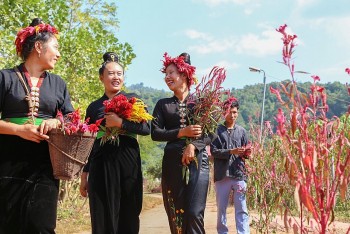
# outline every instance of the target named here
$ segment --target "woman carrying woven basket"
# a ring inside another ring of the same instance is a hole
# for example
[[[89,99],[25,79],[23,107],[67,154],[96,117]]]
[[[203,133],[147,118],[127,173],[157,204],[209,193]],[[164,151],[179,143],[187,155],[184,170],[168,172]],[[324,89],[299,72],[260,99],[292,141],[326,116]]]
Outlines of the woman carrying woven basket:
[[[150,134],[150,125],[148,121],[137,122],[129,120],[131,112],[126,116],[112,112],[107,112],[109,108],[114,109],[121,105],[122,112],[128,109],[127,107],[134,104],[142,104],[141,99],[136,103],[135,95],[121,91],[124,83],[124,68],[119,64],[117,54],[108,52],[103,55],[104,61],[99,71],[100,79],[104,86],[104,95],[100,98],[89,105],[86,112],[86,116],[93,123],[102,118],[105,118],[105,123],[98,135],[94,145],[87,164],[84,168],[81,177],[81,182],[80,189],[81,195],[85,197],[89,195],[90,210],[93,234],[107,233],[134,234],[139,233],[139,216],[142,206],[142,178],[140,152],[136,134],[142,135],[146,135]],[[120,133],[114,138],[105,137],[113,131]],[[108,105],[114,100],[119,100],[112,106]]]
[[[64,115],[73,111],[66,85],[62,78],[46,71],[53,69],[60,56],[58,49],[58,42],[56,36],[58,32],[55,28],[48,24],[43,23],[40,18],[35,18],[31,25],[19,31],[15,41],[17,54],[21,57],[24,62],[12,69],[5,69],[0,71],[0,187],[0,233],[55,233],[59,181],[54,179],[51,165],[47,139],[49,138],[47,134],[52,128],[56,128],[60,123],[55,117],[59,109]]]

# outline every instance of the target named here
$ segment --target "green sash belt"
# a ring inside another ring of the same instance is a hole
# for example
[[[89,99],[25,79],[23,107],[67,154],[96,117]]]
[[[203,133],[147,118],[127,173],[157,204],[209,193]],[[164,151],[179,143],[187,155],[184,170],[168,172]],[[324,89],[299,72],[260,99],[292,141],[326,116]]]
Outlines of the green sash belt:
[[[14,118],[10,118],[2,119],[5,121],[21,125],[23,125],[27,123],[28,123],[29,119],[28,117],[18,117]],[[39,118],[35,118],[34,121],[36,122],[33,124],[39,126],[43,121],[45,119]]]
[[[124,133],[119,135],[124,135],[135,138],[136,140],[137,138],[137,134],[128,132]],[[102,137],[105,133],[105,131],[101,130],[100,129],[97,133],[97,134],[96,138],[98,139]]]

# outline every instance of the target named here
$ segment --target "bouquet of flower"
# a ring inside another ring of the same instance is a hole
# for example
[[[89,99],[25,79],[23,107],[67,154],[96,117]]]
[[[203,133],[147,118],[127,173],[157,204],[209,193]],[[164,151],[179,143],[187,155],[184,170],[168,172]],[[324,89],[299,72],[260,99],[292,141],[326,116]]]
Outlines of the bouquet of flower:
[[[208,76],[204,76],[201,81],[196,87],[194,93],[190,94],[189,98],[187,102],[188,107],[192,107],[192,112],[190,116],[193,124],[200,124],[203,128],[203,134],[215,132],[219,122],[222,120],[225,115],[224,111],[227,104],[226,99],[229,97],[230,93],[229,91],[223,89],[222,84],[226,77],[226,73],[224,69],[219,67],[215,66],[211,71]],[[234,101],[233,97],[228,99]]]
[[[107,100],[103,103],[105,107],[105,113],[112,112],[117,114],[121,118],[134,122],[139,123],[154,119],[153,116],[146,112],[146,106],[143,101],[135,97],[129,98],[129,99],[125,96],[121,94],[114,97],[110,100]],[[125,130],[115,127],[102,127],[100,128],[106,132],[102,137],[101,144],[103,144],[108,141],[112,141],[113,142],[118,141],[118,136],[121,134],[125,134],[126,132]]]
[[[81,118],[79,109],[78,109],[64,116],[62,114],[59,110],[56,116],[62,124],[56,129],[52,129],[49,133],[49,139],[48,139],[51,164],[52,164],[54,177],[58,179],[69,180],[78,176],[90,153],[96,138],[96,133],[99,129],[102,119],[93,124],[89,124],[89,118],[84,121]]]
[[[89,124],[89,118],[84,121],[81,119],[80,110],[78,109],[68,114],[64,116],[63,117],[62,112],[58,111],[56,118],[58,118],[61,123],[62,124],[60,129],[66,134],[70,135],[76,133],[82,133],[89,132],[93,134],[99,131],[99,127],[103,119],[101,119],[97,121],[93,124]]]
[[[224,119],[225,114],[225,110],[229,110],[226,105],[230,105],[235,98],[233,97],[229,98],[230,92],[222,87],[222,83],[223,83],[226,77],[226,73],[224,69],[219,67],[215,66],[211,71],[208,76],[204,76],[201,81],[196,87],[194,93],[191,93],[188,99],[187,103],[188,109],[193,110],[189,113],[190,123],[193,124],[197,124],[202,126],[202,130],[203,134],[215,133],[219,122]],[[183,166],[182,171],[183,177],[185,178],[186,184],[188,183],[190,174],[188,166]],[[198,162],[196,157],[194,160],[198,168]],[[186,144],[189,144],[192,139],[188,139]]]

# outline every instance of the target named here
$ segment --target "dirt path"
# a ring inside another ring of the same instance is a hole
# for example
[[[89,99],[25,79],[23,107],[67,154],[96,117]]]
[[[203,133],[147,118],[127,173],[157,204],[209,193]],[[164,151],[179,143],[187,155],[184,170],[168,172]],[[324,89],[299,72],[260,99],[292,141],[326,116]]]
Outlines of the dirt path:
[[[156,206],[153,208],[142,212],[140,218],[140,234],[170,234],[166,213],[162,204]],[[217,212],[215,200],[214,198],[208,198],[205,213],[205,229],[207,234],[216,234],[216,218]],[[349,227],[350,227],[350,223],[335,222],[328,227],[333,230],[329,233],[345,234]],[[227,210],[227,220],[230,234],[236,234],[235,224],[234,217],[234,210],[232,206]],[[283,231],[284,224],[282,219],[279,215],[272,220],[271,225],[277,229],[276,234],[284,234],[288,232]],[[250,223],[254,220],[258,221],[259,217],[257,213],[250,212]],[[250,232],[253,234],[259,233],[255,229],[251,228]],[[293,233],[291,229],[289,233]]]
[[[158,205],[152,209],[143,211],[141,214],[140,219],[141,224],[140,225],[140,234],[169,234],[170,232],[168,224],[167,216],[164,209],[164,205]],[[205,227],[206,233],[211,234],[216,233],[216,205],[214,199],[209,199],[206,206],[205,215]],[[234,234],[236,233],[235,229],[233,208],[228,209],[228,214],[227,218],[229,226],[230,233]]]
[[[160,204],[151,209],[143,210],[140,216],[140,234],[169,234],[170,232],[168,224],[167,216],[164,209],[163,204]],[[209,198],[207,202],[205,213],[205,229],[207,234],[216,234],[216,206],[214,198]],[[234,218],[234,211],[231,205],[227,212],[227,220],[230,234],[236,234]],[[350,226],[350,223],[333,222],[335,223],[331,225],[336,231],[330,233],[345,234],[347,230]],[[276,227],[277,225],[279,231],[276,232],[278,234],[283,234],[287,232],[280,231],[283,227],[283,221],[280,216],[278,216],[272,220],[272,225]],[[258,219],[258,215],[251,212],[250,215],[250,222]],[[77,233],[78,234],[91,234],[91,230]],[[251,228],[251,234],[259,233],[255,229]],[[159,194],[154,194],[153,196],[162,196]],[[291,231],[288,233],[293,233]]]

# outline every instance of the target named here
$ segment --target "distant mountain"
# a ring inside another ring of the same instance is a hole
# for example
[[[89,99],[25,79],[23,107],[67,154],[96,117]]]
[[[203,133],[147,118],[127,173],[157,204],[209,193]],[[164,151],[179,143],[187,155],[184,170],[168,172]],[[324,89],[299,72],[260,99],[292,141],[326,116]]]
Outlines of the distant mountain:
[[[143,83],[139,83],[141,84],[136,84],[128,86],[127,85],[127,90],[131,92],[133,92],[140,96],[145,103],[146,103],[149,113],[153,113],[153,110],[155,105],[159,99],[167,97],[170,97],[174,94],[172,93],[173,92],[156,89],[149,87],[145,87]]]

